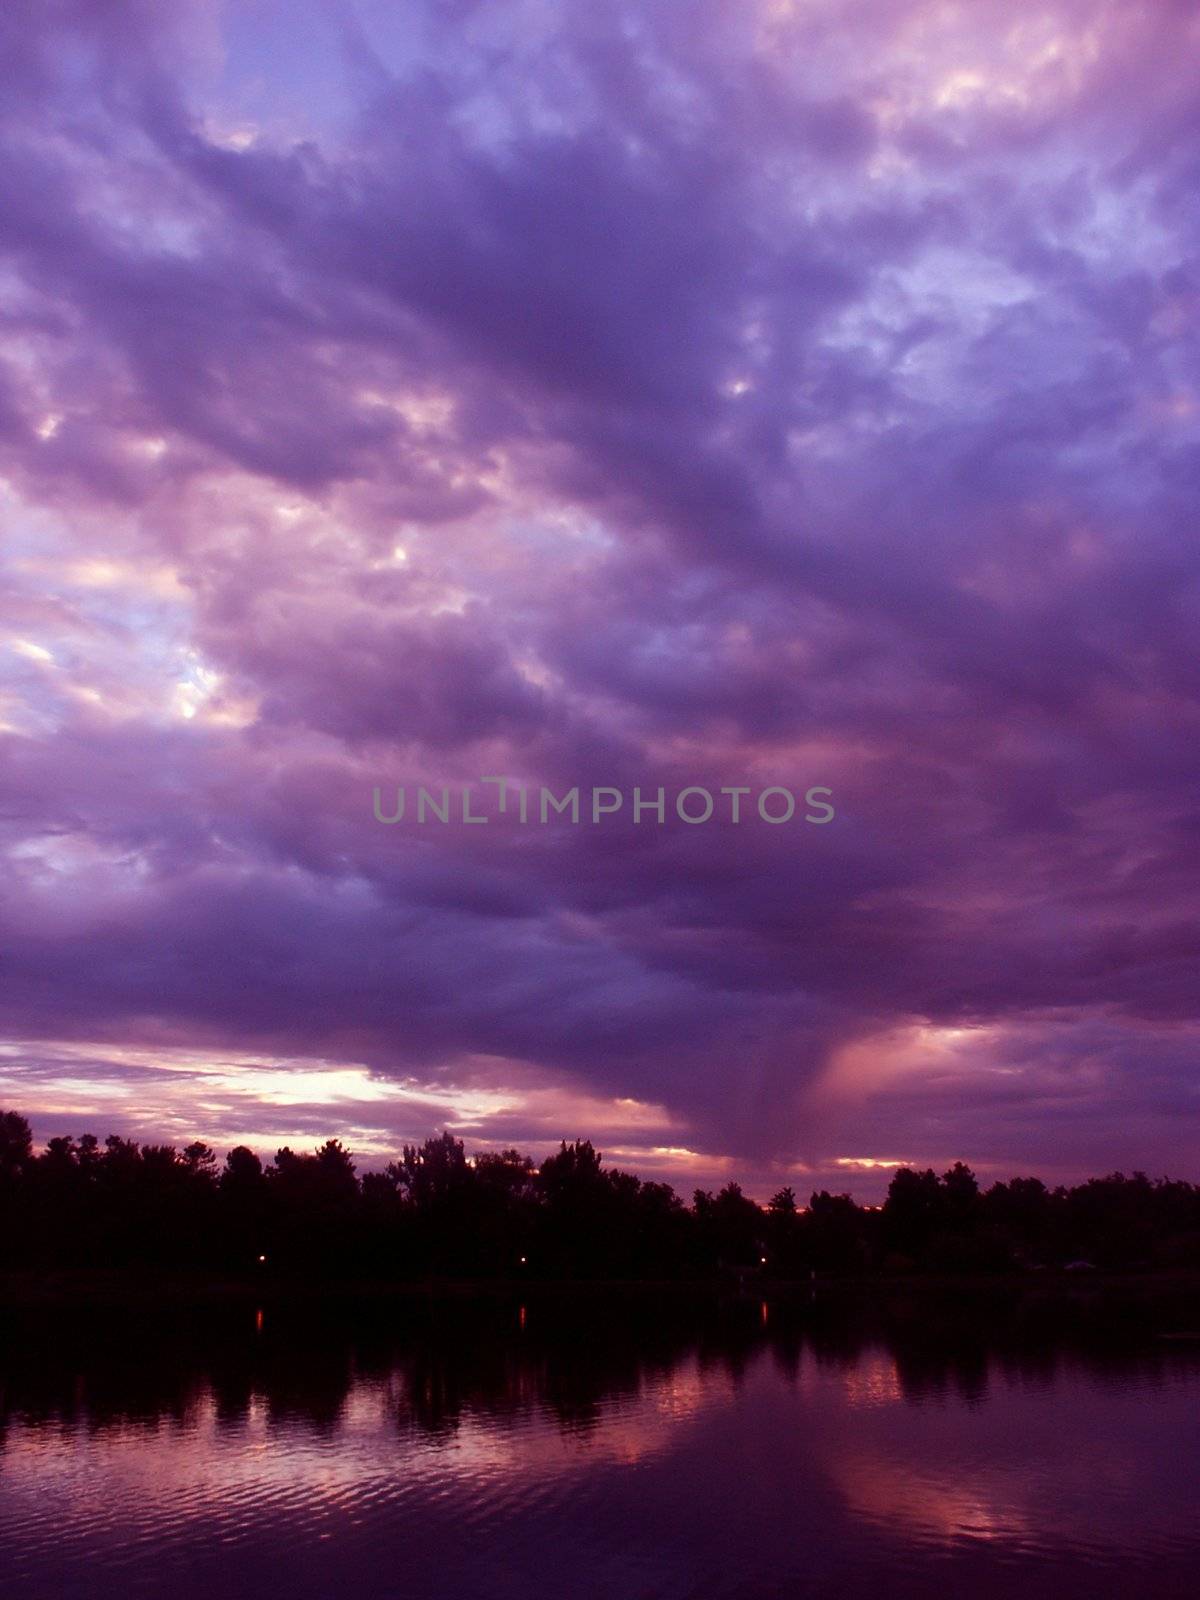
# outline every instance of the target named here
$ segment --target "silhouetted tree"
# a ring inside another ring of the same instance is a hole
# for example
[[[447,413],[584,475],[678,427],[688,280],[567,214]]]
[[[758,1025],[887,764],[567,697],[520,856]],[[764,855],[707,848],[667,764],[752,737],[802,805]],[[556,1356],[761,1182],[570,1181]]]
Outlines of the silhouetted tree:
[[[960,1161],[942,1175],[899,1169],[881,1210],[821,1189],[802,1210],[791,1188],[782,1188],[762,1208],[730,1182],[717,1195],[698,1189],[686,1208],[669,1185],[607,1167],[589,1140],[564,1141],[540,1166],[514,1149],[471,1155],[450,1131],[404,1148],[399,1159],[358,1179],[352,1154],[335,1138],[304,1154],[282,1147],[268,1167],[244,1145],[229,1151],[222,1168],[209,1145],[141,1145],[122,1136],[55,1136],[35,1155],[28,1123],[15,1112],[0,1112],[0,1260],[5,1266],[211,1268],[241,1273],[634,1278],[761,1272],[778,1279],[876,1270],[972,1273],[1085,1263],[1125,1270],[1151,1266],[1200,1266],[1200,1189],[1188,1183],[1118,1173],[1050,1191],[1036,1178],[1015,1178],[982,1191],[972,1170]]]
[[[760,1266],[765,1249],[766,1224],[763,1212],[756,1204],[745,1196],[739,1184],[731,1181],[715,1197],[707,1191],[697,1190],[694,1197],[694,1209],[699,1236],[701,1257],[709,1267],[739,1271]]]
[[[808,1259],[812,1268],[822,1273],[862,1272],[869,1265],[869,1252],[866,1235],[866,1216],[848,1195],[819,1191],[811,1196],[805,1232]]]
[[[623,1270],[621,1243],[614,1235],[612,1224],[618,1208],[616,1193],[602,1172],[602,1158],[589,1141],[562,1142],[559,1151],[542,1162],[538,1182],[542,1202],[534,1245],[535,1270],[569,1277],[602,1275]]]
[[[0,1112],[0,1185],[7,1187],[14,1185],[26,1172],[32,1160],[32,1137],[30,1127],[26,1119],[14,1111]]]
[[[0,1112],[0,1263],[11,1265],[20,1261],[22,1243],[16,1223],[20,1191],[25,1185],[32,1159],[32,1136],[28,1122],[16,1112]]]

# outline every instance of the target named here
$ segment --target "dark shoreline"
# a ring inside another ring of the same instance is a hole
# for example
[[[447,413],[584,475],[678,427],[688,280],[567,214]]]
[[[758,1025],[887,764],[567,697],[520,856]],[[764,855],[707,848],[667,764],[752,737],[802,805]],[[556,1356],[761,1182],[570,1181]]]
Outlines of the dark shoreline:
[[[360,1280],[328,1276],[317,1279],[159,1273],[136,1270],[6,1274],[0,1277],[0,1311],[61,1306],[82,1309],[326,1303],[377,1305],[437,1302],[452,1303],[619,1302],[633,1305],[655,1302],[747,1302],[801,1306],[815,1301],[958,1295],[971,1302],[1022,1297],[1080,1300],[1158,1300],[1165,1297],[1196,1303],[1200,1329],[1200,1269],[1072,1273],[1055,1270],[1019,1273],[958,1275],[910,1274],[819,1277],[815,1280],[735,1279],[614,1280],[492,1279]]]

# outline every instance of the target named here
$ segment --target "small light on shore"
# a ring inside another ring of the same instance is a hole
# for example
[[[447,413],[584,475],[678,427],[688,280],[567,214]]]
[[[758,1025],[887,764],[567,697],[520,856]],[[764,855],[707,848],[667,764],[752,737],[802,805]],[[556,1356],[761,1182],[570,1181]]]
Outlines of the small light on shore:
[[[259,1254],[257,1259],[260,1264],[265,1264],[267,1258],[265,1254]]]

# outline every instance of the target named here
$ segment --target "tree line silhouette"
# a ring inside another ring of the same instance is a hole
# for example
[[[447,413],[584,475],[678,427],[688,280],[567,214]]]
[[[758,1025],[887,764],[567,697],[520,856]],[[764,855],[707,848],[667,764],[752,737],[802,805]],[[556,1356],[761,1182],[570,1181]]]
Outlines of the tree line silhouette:
[[[115,1135],[53,1138],[36,1154],[27,1121],[12,1111],[0,1113],[0,1265],[8,1270],[146,1267],[288,1277],[312,1274],[399,1280],[428,1278],[686,1280],[725,1275],[786,1280],[835,1275],[1200,1267],[1200,1186],[1133,1173],[1051,1188],[1035,1178],[1017,1178],[982,1189],[970,1168],[959,1162],[944,1173],[898,1169],[881,1207],[861,1206],[848,1195],[817,1191],[803,1208],[788,1187],[760,1206],[732,1182],[716,1193],[698,1189],[687,1206],[669,1185],[606,1166],[589,1140],[566,1142],[539,1165],[515,1149],[471,1155],[449,1131],[412,1146],[383,1170],[357,1173],[352,1154],[335,1138],[308,1154],[282,1148],[268,1165],[244,1145],[229,1151],[222,1165],[208,1145],[143,1145]]]

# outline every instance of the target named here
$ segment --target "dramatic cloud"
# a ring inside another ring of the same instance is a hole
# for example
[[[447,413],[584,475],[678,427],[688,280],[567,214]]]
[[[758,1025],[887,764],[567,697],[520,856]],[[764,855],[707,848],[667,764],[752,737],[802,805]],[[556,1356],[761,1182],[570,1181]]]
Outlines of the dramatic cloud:
[[[897,1158],[1064,1175],[1121,1164],[1195,1175],[1200,928],[1200,561],[1191,526],[1200,476],[1194,6],[1067,0],[1020,15],[999,0],[627,5],[313,0],[245,6],[13,0],[0,19],[7,82],[0,108],[0,594],[4,1092],[46,1134],[92,1124],[265,1143],[343,1129],[370,1155],[446,1121],[483,1143],[594,1133],[625,1163],[689,1184],[727,1172],[876,1189]],[[532,788],[619,787],[625,809],[599,822],[376,823],[371,790],[468,785],[501,773]],[[830,825],[632,820],[631,796],[694,785],[832,789]]]

